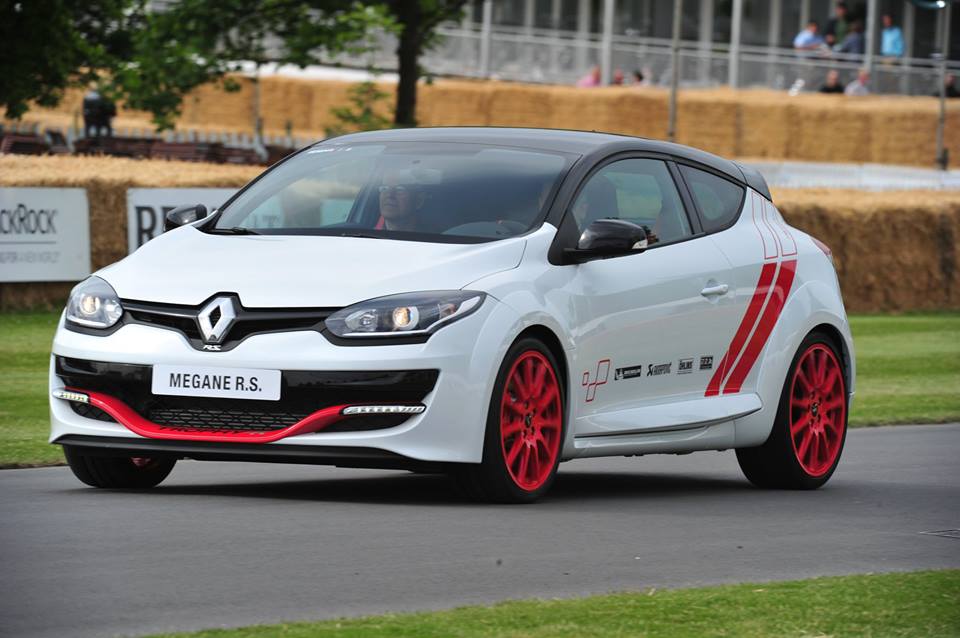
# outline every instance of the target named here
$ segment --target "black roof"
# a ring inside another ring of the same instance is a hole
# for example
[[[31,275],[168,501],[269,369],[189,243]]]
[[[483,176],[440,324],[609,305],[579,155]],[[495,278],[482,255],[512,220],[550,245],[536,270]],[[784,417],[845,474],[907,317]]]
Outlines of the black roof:
[[[667,154],[709,167],[755,189],[767,198],[771,197],[765,180],[756,170],[738,163],[692,147],[658,140],[606,133],[552,129],[484,127],[427,127],[423,128],[389,129],[378,131],[355,133],[332,139],[328,143],[360,142],[425,141],[506,145],[585,155],[597,152],[608,153],[627,151],[637,151]]]

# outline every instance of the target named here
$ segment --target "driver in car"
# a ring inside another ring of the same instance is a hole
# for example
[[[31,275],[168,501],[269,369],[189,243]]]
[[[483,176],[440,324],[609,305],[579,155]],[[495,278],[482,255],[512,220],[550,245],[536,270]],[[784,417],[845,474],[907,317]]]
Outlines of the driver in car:
[[[397,231],[417,231],[418,222],[417,215],[425,203],[426,195],[412,171],[408,170],[387,170],[384,175],[379,190],[379,200],[380,218],[374,228]]]

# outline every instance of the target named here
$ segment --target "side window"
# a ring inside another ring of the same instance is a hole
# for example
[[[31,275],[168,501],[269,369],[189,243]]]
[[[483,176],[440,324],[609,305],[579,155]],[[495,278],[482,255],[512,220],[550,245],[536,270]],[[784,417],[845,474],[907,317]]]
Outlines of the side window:
[[[655,236],[654,240],[663,243],[676,241],[692,235],[688,220],[674,182],[665,163],[659,160],[647,159],[626,159],[609,164],[593,175],[578,195],[571,212],[576,220],[579,231],[583,232],[594,220],[606,218],[617,218],[648,226]]]
[[[716,176],[708,172],[687,166],[681,165],[680,169],[701,213],[704,230],[709,233],[724,229],[731,224],[738,215],[743,197],[744,189],[728,180]]]

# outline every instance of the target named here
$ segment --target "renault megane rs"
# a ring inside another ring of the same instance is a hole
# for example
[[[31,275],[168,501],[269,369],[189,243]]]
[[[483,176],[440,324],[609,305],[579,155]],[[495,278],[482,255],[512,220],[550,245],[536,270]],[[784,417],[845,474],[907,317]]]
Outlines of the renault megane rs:
[[[312,145],[265,172],[210,216],[201,205],[170,212],[166,233],[81,283],[72,292],[56,333],[50,367],[52,442],[61,445],[78,479],[96,487],[151,487],[165,479],[178,459],[264,461],[443,471],[452,475],[469,495],[496,501],[531,502],[549,490],[561,461],[587,457],[734,449],[746,477],[757,486],[807,489],[822,486],[835,470],[844,444],[855,369],[852,341],[830,251],[824,244],[786,223],[757,171],[685,146],[608,134],[524,129],[440,128],[351,134]]]

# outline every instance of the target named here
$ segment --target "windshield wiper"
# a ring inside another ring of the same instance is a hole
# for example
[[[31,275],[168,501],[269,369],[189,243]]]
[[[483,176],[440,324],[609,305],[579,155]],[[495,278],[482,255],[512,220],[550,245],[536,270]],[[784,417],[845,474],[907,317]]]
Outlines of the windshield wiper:
[[[228,228],[214,228],[206,231],[211,234],[236,235],[258,235],[262,234],[249,228],[237,227],[232,227]]]
[[[383,238],[380,236],[375,234],[359,232],[360,231],[346,231],[339,233],[339,236],[346,237],[371,238]]]

